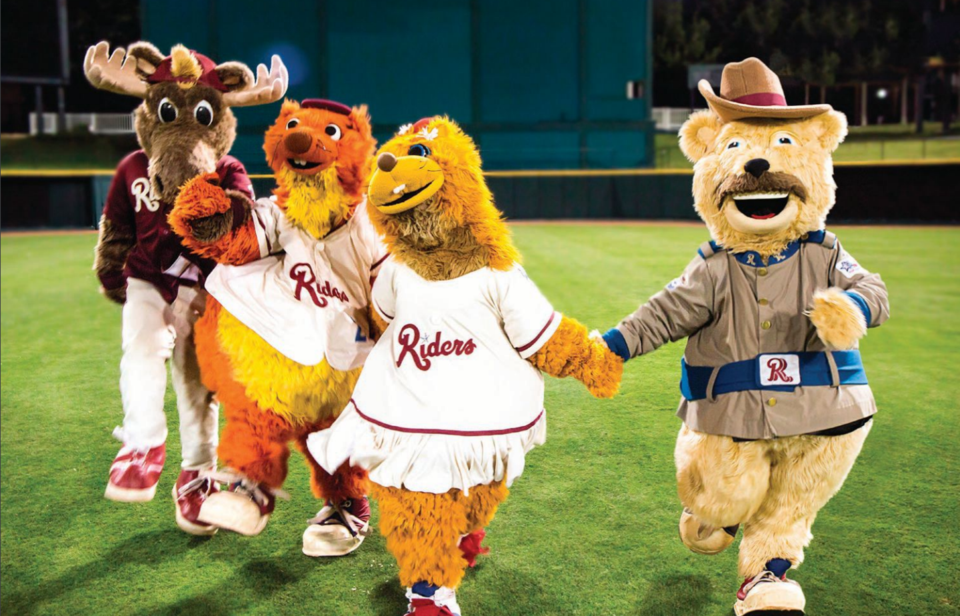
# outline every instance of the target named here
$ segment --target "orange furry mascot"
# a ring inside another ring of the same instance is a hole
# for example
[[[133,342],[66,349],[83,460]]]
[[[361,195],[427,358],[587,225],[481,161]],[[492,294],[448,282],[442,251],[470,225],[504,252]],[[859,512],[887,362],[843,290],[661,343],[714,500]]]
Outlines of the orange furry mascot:
[[[368,311],[371,281],[387,254],[366,213],[363,192],[375,146],[366,107],[349,107],[327,100],[306,100],[301,104],[287,100],[265,139],[264,151],[278,183],[274,198],[233,206],[212,175],[197,177],[184,187],[170,216],[171,226],[194,252],[219,263],[206,284],[211,295],[205,315],[196,325],[197,348],[204,382],[222,401],[227,421],[219,445],[219,457],[230,470],[223,478],[231,487],[206,500],[199,515],[205,522],[251,536],[264,529],[287,473],[288,443],[293,440],[302,451],[308,433],[328,427],[349,399],[362,364],[373,343]],[[304,533],[304,553],[313,556],[343,555],[357,548],[367,531],[366,472],[345,464],[328,472],[311,462],[313,492],[327,503]]]
[[[513,481],[522,473],[525,454],[546,439],[542,371],[558,377],[574,376],[597,397],[612,397],[617,390],[623,363],[599,341],[590,338],[584,326],[555,312],[518,263],[519,255],[482,175],[479,152],[471,139],[448,118],[432,118],[404,128],[380,150],[368,193],[373,223],[384,237],[393,256],[384,266],[373,291],[374,309],[389,325],[368,359],[350,405],[329,430],[309,436],[308,450],[326,470],[353,463],[368,470],[380,508],[380,528],[400,566],[399,580],[407,589],[410,615],[459,616],[455,589],[479,552],[484,531]]]

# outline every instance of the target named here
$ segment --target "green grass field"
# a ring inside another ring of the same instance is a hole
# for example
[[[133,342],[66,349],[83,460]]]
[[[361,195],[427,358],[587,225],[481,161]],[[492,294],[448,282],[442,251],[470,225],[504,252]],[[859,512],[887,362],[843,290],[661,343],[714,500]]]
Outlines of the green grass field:
[[[118,380],[120,310],[98,295],[90,264],[95,235],[2,237],[2,426],[0,430],[2,601],[3,614],[291,614],[400,616],[405,606],[394,563],[376,533],[352,557],[316,561],[300,554],[300,537],[306,521],[320,507],[310,495],[305,464],[295,453],[286,487],[294,499],[282,503],[263,535],[251,539],[223,532],[211,538],[188,537],[175,527],[170,490],[176,477],[178,446],[173,393],[167,394],[171,456],[155,502],[133,505],[105,501],[102,496],[107,470],[118,445],[109,434],[121,418]],[[550,439],[529,455],[527,468],[491,526],[487,543],[493,551],[467,578],[460,593],[464,615],[729,615],[738,584],[735,548],[717,557],[698,557],[681,546],[676,527],[680,507],[674,486],[672,448],[680,422],[674,417],[681,343],[628,363],[622,394],[612,401],[594,401],[577,382],[547,380]],[[889,287],[893,316],[887,325],[871,332],[861,347],[881,412],[861,457],[840,494],[820,514],[804,566],[792,576],[805,586],[810,615],[960,614],[960,449],[960,352],[960,229],[926,228],[836,228],[846,247],[869,269],[881,272]],[[515,232],[529,272],[557,308],[603,330],[678,274],[707,235],[699,226],[518,226]]]

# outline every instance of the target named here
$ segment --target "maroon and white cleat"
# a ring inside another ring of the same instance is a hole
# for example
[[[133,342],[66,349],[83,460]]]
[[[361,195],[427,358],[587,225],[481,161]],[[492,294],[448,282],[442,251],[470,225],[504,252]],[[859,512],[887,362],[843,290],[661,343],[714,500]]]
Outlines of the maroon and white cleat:
[[[743,616],[749,614],[775,613],[779,616],[803,616],[805,606],[805,597],[799,584],[792,580],[787,579],[785,575],[780,577],[770,571],[765,570],[756,576],[745,580],[738,591],[734,611],[736,616]]]
[[[121,449],[115,458],[110,468],[108,482],[105,492],[105,497],[111,500],[123,502],[144,502],[153,500],[165,460],[165,443],[158,446],[144,450],[125,445]]]
[[[219,484],[208,476],[208,471],[190,470],[182,470],[173,489],[176,519],[178,526],[184,531],[193,535],[211,535],[217,532],[218,527],[199,522],[198,518],[201,507],[208,497],[219,491]]]
[[[406,616],[461,616],[461,610],[457,602],[455,590],[445,587],[437,587],[421,582],[407,589],[406,595],[408,599],[408,611]]]
[[[346,555],[357,549],[369,533],[370,506],[366,497],[355,499],[348,499],[335,503],[329,500],[313,519],[308,520],[308,526],[303,535],[303,553],[311,557],[338,556]]]
[[[264,529],[275,507],[276,497],[289,499],[288,495],[281,490],[269,488],[233,471],[225,470],[205,473],[210,479],[227,484],[228,488],[209,494],[201,505],[197,519],[199,523],[214,526],[249,536],[257,535]]]

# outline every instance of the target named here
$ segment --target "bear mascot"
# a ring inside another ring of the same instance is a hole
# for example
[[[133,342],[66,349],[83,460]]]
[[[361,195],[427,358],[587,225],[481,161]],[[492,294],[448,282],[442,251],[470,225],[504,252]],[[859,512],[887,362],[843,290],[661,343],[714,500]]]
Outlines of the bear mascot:
[[[877,410],[860,357],[858,340],[889,317],[886,288],[878,275],[870,273],[849,254],[823,224],[836,199],[831,156],[846,134],[846,118],[828,105],[787,106],[778,77],[754,57],[725,67],[718,96],[705,80],[698,85],[710,108],[693,114],[680,130],[680,148],[695,165],[693,188],[696,209],[714,239],[704,244],[682,274],[603,337],[624,360],[651,352],[666,343],[688,337],[682,365],[679,417],[684,421],[675,448],[678,490],[683,506],[679,534],[687,547],[698,554],[715,554],[729,546],[742,526],[738,571],[744,579],[734,606],[736,615],[774,611],[802,614],[806,602],[800,586],[785,573],[801,565],[816,514],[841,487],[860,451]]]
[[[367,468],[380,512],[380,530],[398,563],[400,583],[407,588],[408,613],[418,616],[460,616],[455,590],[479,553],[485,530],[514,480],[523,472],[525,453],[545,441],[546,429],[543,373],[577,378],[597,397],[612,397],[618,389],[623,362],[600,341],[590,339],[586,327],[556,312],[517,262],[520,257],[484,179],[476,144],[451,120],[435,116],[404,127],[380,149],[368,193],[371,218],[392,252],[373,289],[374,310],[389,326],[369,356],[350,403],[331,428],[308,437],[309,452],[328,472],[350,463]]]
[[[246,535],[258,535],[267,523],[287,474],[290,441],[303,449],[307,434],[329,426],[348,402],[362,364],[375,340],[368,312],[371,283],[387,254],[367,215],[363,191],[375,148],[366,107],[349,107],[331,100],[309,99],[302,102],[285,101],[273,126],[267,130],[263,147],[277,183],[274,197],[241,204],[231,200],[214,174],[194,178],[183,188],[169,219],[172,227],[196,254],[220,263],[207,280],[207,311],[196,326],[197,348],[204,383],[220,397],[227,418],[218,452],[226,469],[214,476],[231,486],[205,500],[198,516],[203,522]],[[355,550],[366,536],[370,514],[366,496],[366,472],[346,464],[327,472],[311,462],[313,494],[327,502],[303,533],[303,553],[312,556],[339,556]]]
[[[110,53],[109,43],[102,42],[88,49],[83,68],[88,81],[97,88],[144,99],[135,112],[135,130],[141,149],[128,155],[118,166],[105,203],[96,250],[95,269],[105,296],[122,305],[122,351],[120,385],[124,418],[114,434],[123,444],[110,469],[105,497],[126,503],[153,499],[166,457],[167,424],[164,409],[166,362],[170,360],[180,422],[182,469],[173,491],[177,524],[191,534],[212,534],[217,528],[198,522],[195,514],[207,496],[218,489],[216,483],[200,477],[201,471],[216,467],[218,406],[209,389],[202,384],[194,343],[193,326],[205,307],[204,280],[216,263],[190,254],[166,222],[182,184],[200,172],[215,176],[233,203],[240,204],[253,196],[251,183],[242,164],[228,154],[236,135],[236,120],[230,108],[271,103],[282,98],[287,86],[287,71],[276,55],[269,70],[260,64],[256,81],[249,67],[237,62],[215,63],[207,57],[177,44],[166,58],[150,43],[138,42]]]

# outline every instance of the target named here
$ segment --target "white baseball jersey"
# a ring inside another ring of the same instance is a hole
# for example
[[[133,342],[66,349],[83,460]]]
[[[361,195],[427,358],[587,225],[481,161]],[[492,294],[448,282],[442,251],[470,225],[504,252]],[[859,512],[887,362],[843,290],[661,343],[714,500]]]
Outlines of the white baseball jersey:
[[[373,289],[374,308],[390,325],[366,363],[354,393],[353,405],[363,418],[382,427],[403,432],[481,436],[512,433],[530,429],[543,414],[543,376],[528,360],[555,333],[561,318],[518,264],[507,272],[485,268],[448,281],[426,281],[408,267],[390,260],[384,265]]]
[[[369,334],[367,311],[370,300],[370,283],[387,255],[386,249],[369,220],[365,201],[361,202],[347,223],[319,240],[291,222],[271,198],[258,200],[252,214],[262,258],[240,266],[218,265],[206,280],[206,288],[227,310],[281,353],[303,365],[315,365],[325,359],[336,370],[349,370],[361,366],[374,345]]]

